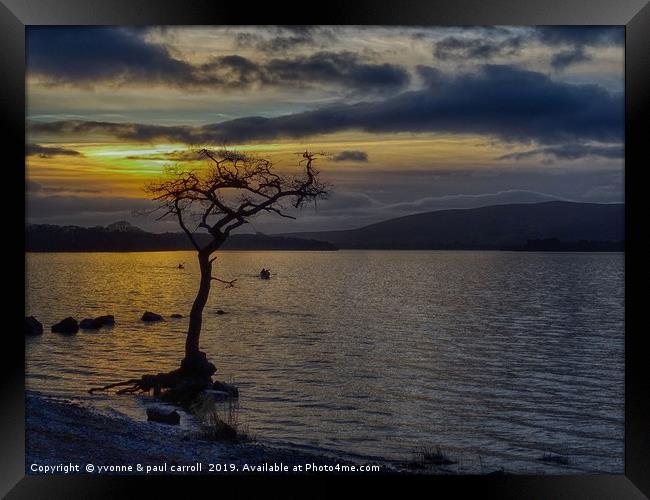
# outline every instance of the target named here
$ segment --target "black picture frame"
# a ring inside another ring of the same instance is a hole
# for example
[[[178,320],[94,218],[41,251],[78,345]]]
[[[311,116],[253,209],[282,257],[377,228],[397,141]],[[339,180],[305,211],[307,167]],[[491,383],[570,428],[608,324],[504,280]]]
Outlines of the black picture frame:
[[[634,210],[642,204],[640,176],[643,168],[647,139],[643,126],[650,122],[650,5],[643,0],[482,0],[458,0],[439,2],[423,0],[380,1],[360,0],[353,2],[331,0],[317,7],[313,4],[298,8],[289,4],[283,9],[275,1],[253,6],[244,2],[227,3],[207,0],[0,0],[0,58],[3,62],[0,83],[0,115],[5,131],[5,166],[16,178],[5,184],[10,191],[15,180],[16,191],[24,179],[25,85],[25,25],[110,25],[259,24],[488,25],[539,25],[570,24],[626,25],[625,77],[626,138],[625,143],[625,193],[626,227],[625,274],[626,292],[625,379],[625,475],[531,476],[434,476],[423,478],[407,477],[402,479],[432,482],[431,488],[452,487],[455,496],[470,491],[510,498],[643,498],[650,493],[650,384],[646,369],[650,351],[644,341],[645,327],[631,327],[642,316],[630,283],[645,274],[635,250],[642,217]],[[24,341],[17,328],[5,331],[1,418],[2,465],[0,469],[0,493],[8,498],[103,498],[128,497],[135,478],[84,476],[25,476],[24,435]],[[5,213],[3,231],[13,238],[24,237],[24,217],[20,220],[21,208],[18,204]],[[204,485],[209,478],[192,477],[193,485]],[[18,307],[8,313],[22,321]],[[7,257],[14,262],[24,261],[24,255]],[[169,481],[165,478],[144,478],[147,482]],[[12,247],[17,254],[22,250],[16,242]]]

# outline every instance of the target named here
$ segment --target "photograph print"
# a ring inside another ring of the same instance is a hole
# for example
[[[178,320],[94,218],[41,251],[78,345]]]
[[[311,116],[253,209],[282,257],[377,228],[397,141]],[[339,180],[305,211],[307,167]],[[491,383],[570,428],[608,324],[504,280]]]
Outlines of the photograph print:
[[[26,144],[25,409],[27,474],[276,474],[571,475],[624,473],[624,26],[233,26],[26,26]]]

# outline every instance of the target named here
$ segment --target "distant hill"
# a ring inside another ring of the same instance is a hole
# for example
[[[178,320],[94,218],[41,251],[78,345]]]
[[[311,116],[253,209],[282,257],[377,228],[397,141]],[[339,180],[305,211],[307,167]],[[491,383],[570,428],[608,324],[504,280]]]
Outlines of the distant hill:
[[[99,226],[88,228],[76,226],[39,225],[29,224],[26,228],[26,251],[35,252],[92,252],[157,251],[194,250],[185,233],[150,233],[121,220],[106,227]],[[336,250],[335,245],[310,239],[280,236],[270,236],[259,234],[242,234],[230,236],[223,245],[222,249],[239,250]],[[206,243],[208,236],[204,234],[196,234],[199,244]]]
[[[499,205],[469,209],[443,210],[400,217],[353,230],[293,233],[279,235],[239,234],[230,236],[222,248],[234,250],[334,250],[338,248],[351,249],[478,249],[534,251],[609,251],[622,250],[624,245],[624,204],[595,204],[552,201],[543,203]],[[69,251],[134,251],[189,250],[193,248],[184,233],[148,233],[122,220],[108,226],[87,228],[75,226],[26,225],[26,250],[36,252]],[[207,242],[207,234],[196,234],[200,243]]]
[[[290,233],[284,236],[310,238],[331,243],[340,248],[373,249],[507,249],[528,250],[539,249],[541,244],[528,241],[545,240],[557,240],[556,244],[542,244],[548,251],[589,249],[589,244],[575,245],[568,244],[582,241],[594,243],[593,248],[613,248],[610,244],[616,243],[620,249],[624,240],[624,204],[596,204],[552,201],[542,203],[499,205],[468,209],[442,210],[400,217],[353,230],[337,231]]]

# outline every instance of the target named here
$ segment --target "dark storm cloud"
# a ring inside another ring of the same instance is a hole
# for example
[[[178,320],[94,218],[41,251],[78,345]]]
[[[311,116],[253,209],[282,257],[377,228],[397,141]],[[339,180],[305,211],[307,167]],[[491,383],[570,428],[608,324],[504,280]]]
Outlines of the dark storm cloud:
[[[334,105],[313,110],[269,118],[252,116],[199,127],[146,125],[142,124],[82,121],[30,122],[30,132],[79,135],[95,133],[110,135],[120,139],[139,141],[166,141],[190,144],[232,144],[289,138],[295,139],[347,130],[359,130],[372,133],[416,132],[468,133],[486,135],[510,141],[556,144],[572,141],[620,142],[623,136],[623,97],[597,85],[572,84],[553,80],[546,75],[509,66],[487,65],[476,73],[468,73],[452,77],[431,68],[419,68],[429,85],[425,88],[377,101]]]
[[[271,118],[255,117],[242,118],[203,127],[201,133],[216,143],[232,143],[283,138],[300,138],[318,134],[354,129],[374,133],[399,132],[433,132],[486,134],[508,140],[552,143],[573,140],[621,140],[623,131],[623,97],[596,85],[578,85],[555,81],[543,74],[507,66],[487,65],[478,72],[451,77],[430,69],[424,72],[430,85],[425,89],[408,92],[379,101],[336,105],[305,112]]]
[[[140,29],[129,29],[109,27],[51,28],[29,27],[27,39],[27,71],[37,75],[47,82],[56,84],[63,83],[82,86],[105,81],[121,85],[133,83],[149,83],[183,87],[200,86],[225,86],[248,85],[247,79],[258,80],[255,74],[250,73],[251,69],[243,66],[236,56],[219,58],[208,64],[195,66],[173,57],[166,46],[147,42],[144,37],[147,31]]]
[[[141,142],[161,141],[178,142],[189,144],[203,142],[195,137],[198,129],[188,126],[165,126],[130,123],[121,123],[77,120],[68,120],[52,122],[28,122],[29,132],[45,134],[78,136],[93,135],[107,136],[125,140],[131,140]]]
[[[624,32],[620,27],[586,26],[540,26],[527,33],[513,34],[507,30],[501,30],[493,32],[483,32],[470,31],[476,38],[461,37],[454,35],[445,37],[433,44],[433,55],[440,60],[464,60],[475,59],[481,61],[492,59],[496,57],[511,56],[519,53],[521,49],[533,43],[540,43],[556,50],[560,47],[568,47],[552,55],[551,64],[554,69],[559,71],[575,63],[591,60],[590,56],[584,51],[586,47],[620,46],[624,41]],[[501,38],[494,38],[495,35]]]
[[[449,36],[434,44],[434,56],[438,59],[443,60],[472,59],[476,58],[485,60],[501,56],[507,56],[515,54],[520,50],[523,45],[523,38],[520,36],[515,36],[500,40],[491,40],[487,38],[480,38],[470,39],[453,36]]]
[[[394,64],[376,64],[364,61],[356,54],[349,52],[318,52],[310,55],[290,58],[275,58],[266,62],[258,62],[235,54],[213,58],[210,62],[196,65],[174,58],[166,46],[144,40],[145,30],[104,27],[88,28],[30,28],[27,37],[27,59],[28,71],[53,84],[63,83],[82,86],[105,82],[123,85],[134,83],[164,84],[171,86],[242,89],[257,86],[315,87],[327,84],[368,92],[391,92],[400,90],[409,83],[409,73],[404,69]],[[302,33],[297,27],[293,32]]]
[[[334,40],[334,33],[332,29],[315,26],[279,26],[272,30],[270,36],[264,36],[259,33],[244,32],[235,34],[235,42],[238,47],[245,48],[254,48],[263,52],[276,53],[282,53],[304,47],[316,47],[321,48],[328,42]]]
[[[561,71],[574,64],[592,60],[591,56],[585,52],[586,47],[622,46],[624,42],[624,30],[620,27],[613,26],[609,27],[595,26],[542,26],[535,29],[534,36],[542,43],[554,48],[561,47],[568,47],[567,49],[554,53],[551,59],[551,66],[557,71]]]
[[[624,42],[624,31],[623,27],[617,26],[537,26],[534,31],[534,36],[544,43],[550,45],[598,46],[609,45],[622,45]]]
[[[349,52],[318,52],[307,56],[298,56],[291,58],[275,58],[265,63],[258,63],[242,56],[234,55],[221,57],[200,66],[199,71],[206,75],[210,74],[221,85],[237,88],[255,86],[310,87],[315,87],[329,84],[355,91],[387,93],[399,91],[409,84],[409,74],[404,68],[391,64],[377,64],[365,62],[356,54]]]
[[[345,150],[333,156],[332,159],[337,162],[345,161],[362,162],[368,162],[368,155],[365,151],[351,150]]]
[[[254,86],[259,86],[268,85],[272,83],[268,77],[263,66],[247,58],[237,55],[229,55],[212,59],[212,61],[203,64],[192,70],[201,75],[200,80],[214,87],[223,87],[233,89],[248,88]]]
[[[393,64],[376,64],[363,62],[359,55],[349,52],[319,52],[308,56],[300,56],[290,59],[272,59],[264,68],[269,80],[286,84],[292,82],[319,82],[332,83],[366,92],[371,91],[394,91],[402,89],[408,84],[410,79],[409,74],[404,68]]]
[[[37,155],[42,158],[50,158],[53,156],[81,156],[81,153],[77,151],[65,148],[52,146],[44,146],[32,143],[26,145],[26,155],[29,156]]]
[[[27,31],[27,41],[26,54],[28,71],[39,75],[52,83],[73,83],[82,85],[104,80],[120,82],[136,81],[141,82],[158,82],[163,81],[175,84],[183,84],[192,78],[192,66],[172,57],[165,46],[146,42],[143,38],[144,31],[110,27],[75,27],[69,28],[47,27],[29,27]]]
[[[559,52],[553,55],[551,59],[551,65],[555,70],[560,71],[571,65],[578,63],[592,60],[592,57],[586,54],[583,47],[575,48]]]
[[[621,159],[624,155],[624,149],[623,145],[604,145],[564,144],[564,145],[544,147],[518,153],[514,153],[502,156],[500,159],[510,159],[517,160],[540,156],[546,156],[564,160],[572,160],[581,159],[587,157],[598,157],[612,159]]]

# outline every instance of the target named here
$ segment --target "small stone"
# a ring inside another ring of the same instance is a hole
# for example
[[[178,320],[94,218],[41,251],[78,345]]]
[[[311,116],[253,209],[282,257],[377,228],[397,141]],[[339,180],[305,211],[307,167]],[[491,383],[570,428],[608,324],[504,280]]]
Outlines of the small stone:
[[[180,422],[180,414],[175,410],[167,410],[156,408],[151,407],[146,409],[147,417],[148,421],[152,421],[172,425],[178,425]]]
[[[227,313],[226,312],[220,309],[216,311],[217,316],[218,315],[222,315]]]
[[[172,314],[171,313],[171,318],[183,318],[183,315],[176,313]]]

